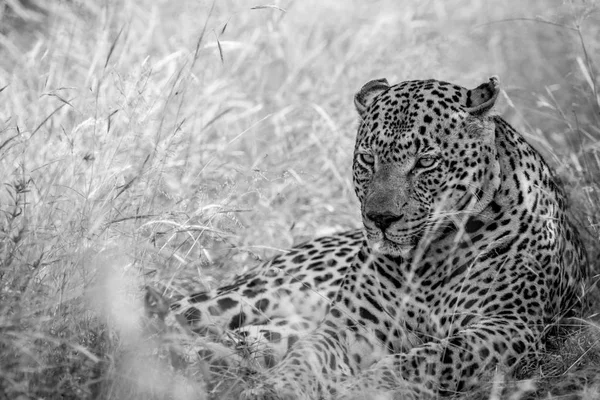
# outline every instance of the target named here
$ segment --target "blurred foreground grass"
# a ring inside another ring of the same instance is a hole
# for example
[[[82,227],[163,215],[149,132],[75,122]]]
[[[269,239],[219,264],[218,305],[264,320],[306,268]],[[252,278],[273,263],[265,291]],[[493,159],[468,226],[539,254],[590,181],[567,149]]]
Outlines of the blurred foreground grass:
[[[75,0],[43,2],[13,0],[0,4],[0,344],[0,398],[126,398],[185,399],[220,396],[208,393],[201,380],[172,371],[142,336],[140,292],[144,284],[160,280],[180,289],[210,286],[303,239],[361,225],[351,183],[350,169],[356,119],[351,97],[369,79],[385,77],[391,82],[421,78],[436,78],[471,87],[499,74],[504,90],[499,110],[553,164],[569,192],[597,271],[600,170],[600,98],[599,93],[600,1],[526,1],[483,2],[474,0],[422,1],[279,1],[269,5],[239,1],[193,1]],[[547,368],[537,372],[537,398],[574,392],[591,400],[600,397],[598,320],[588,319],[585,333],[570,337],[560,351],[547,354]],[[489,398],[488,392],[471,394],[473,399]],[[593,296],[590,315],[600,302]]]

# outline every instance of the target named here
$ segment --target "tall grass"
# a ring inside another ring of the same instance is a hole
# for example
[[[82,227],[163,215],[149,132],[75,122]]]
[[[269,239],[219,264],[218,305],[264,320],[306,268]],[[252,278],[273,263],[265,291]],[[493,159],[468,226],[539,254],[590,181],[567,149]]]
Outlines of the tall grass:
[[[385,77],[391,82],[417,78],[438,78],[473,88],[493,74],[500,75],[504,94],[498,108],[549,160],[565,183],[595,263],[598,249],[600,108],[598,64],[600,51],[600,7],[597,1],[524,1],[484,2],[473,0],[391,1],[276,1],[273,6],[239,0],[158,2],[146,0],[23,2],[12,1],[0,6],[0,238],[0,398],[194,398],[211,396],[201,379],[175,372],[155,351],[157,345],[142,335],[141,287],[159,280],[182,292],[193,287],[209,287],[302,239],[361,225],[351,183],[350,168],[356,120],[351,97],[369,79]],[[538,382],[540,396],[555,388],[557,393],[584,390],[588,399],[599,394],[600,383],[591,372],[599,366],[596,319],[590,318],[586,335],[573,336],[563,351],[549,356],[547,364],[556,367]]]

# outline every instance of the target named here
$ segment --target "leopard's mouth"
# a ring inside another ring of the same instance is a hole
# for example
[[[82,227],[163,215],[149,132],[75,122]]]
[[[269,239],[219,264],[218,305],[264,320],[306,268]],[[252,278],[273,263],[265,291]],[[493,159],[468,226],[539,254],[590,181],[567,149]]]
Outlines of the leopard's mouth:
[[[365,224],[369,244],[373,251],[377,253],[386,255],[407,257],[412,252],[416,249],[421,240],[425,230],[421,227],[426,225],[422,223],[408,229],[402,227],[390,228],[383,230],[376,228],[370,228],[368,224]]]

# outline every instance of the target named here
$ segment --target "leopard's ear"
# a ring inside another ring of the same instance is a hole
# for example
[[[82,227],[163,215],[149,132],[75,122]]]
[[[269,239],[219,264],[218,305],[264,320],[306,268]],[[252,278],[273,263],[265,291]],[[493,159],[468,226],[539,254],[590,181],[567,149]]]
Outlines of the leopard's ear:
[[[499,78],[496,76],[492,76],[489,81],[480,85],[476,88],[467,91],[466,105],[465,110],[472,115],[478,116],[483,115],[489,111],[494,105],[500,91],[500,87]]]
[[[354,99],[355,106],[359,114],[361,119],[364,119],[365,113],[369,106],[378,95],[390,87],[387,79],[383,78],[381,79],[371,80],[365,84],[355,96]]]

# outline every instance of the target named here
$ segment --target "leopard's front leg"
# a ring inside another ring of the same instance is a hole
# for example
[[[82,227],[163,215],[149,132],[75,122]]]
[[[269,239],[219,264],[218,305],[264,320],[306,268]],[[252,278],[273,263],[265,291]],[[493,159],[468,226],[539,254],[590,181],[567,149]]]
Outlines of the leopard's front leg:
[[[352,354],[365,353],[369,351],[377,351],[363,338],[357,336],[356,331],[342,325],[341,318],[335,318],[343,314],[338,307],[333,306],[328,316],[316,331],[298,341],[282,361],[272,369],[268,370],[264,380],[254,388],[246,391],[245,396],[249,399],[307,399],[332,398],[341,382],[357,374],[358,370],[358,364]]]
[[[379,395],[383,398],[422,399],[436,398],[436,394],[451,395],[467,390],[479,380],[486,369],[497,366],[507,371],[511,370],[523,356],[535,354],[538,346],[536,330],[514,315],[492,317],[483,317],[475,323],[442,340],[430,342],[415,348],[406,353],[391,354],[384,357],[370,368],[362,373],[359,379],[349,382],[346,393],[366,393]]]

